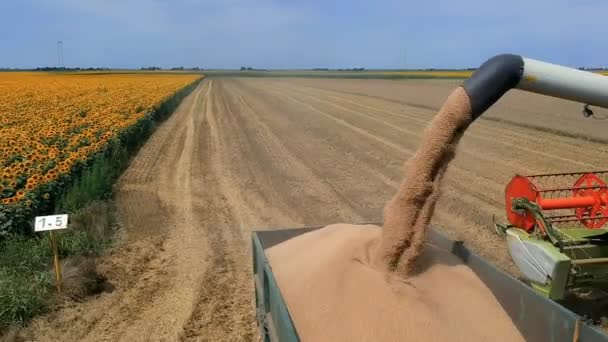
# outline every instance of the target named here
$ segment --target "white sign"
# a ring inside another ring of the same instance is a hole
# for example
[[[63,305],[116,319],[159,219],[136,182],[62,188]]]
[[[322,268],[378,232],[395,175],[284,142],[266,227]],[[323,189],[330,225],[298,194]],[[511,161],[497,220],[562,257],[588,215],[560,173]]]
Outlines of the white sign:
[[[35,219],[35,230],[36,232],[53,230],[66,229],[68,224],[68,217],[67,213],[62,215],[37,216]]]

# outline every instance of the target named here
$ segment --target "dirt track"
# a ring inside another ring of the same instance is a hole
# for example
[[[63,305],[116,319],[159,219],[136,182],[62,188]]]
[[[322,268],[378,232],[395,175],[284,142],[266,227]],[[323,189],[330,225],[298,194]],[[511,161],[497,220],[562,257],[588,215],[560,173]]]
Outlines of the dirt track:
[[[70,305],[50,315],[36,320],[24,336],[41,340],[128,340],[133,341],[166,340],[257,341],[250,270],[250,231],[256,229],[347,222],[380,221],[382,208],[399,184],[402,164],[415,150],[421,132],[454,84],[418,88],[410,82],[405,86],[393,81],[357,81],[355,89],[348,89],[344,80],[230,79],[209,79],[199,86],[158,130],[140,152],[117,185],[116,201],[120,209],[119,217],[125,228],[123,241],[102,260],[100,268],[117,289],[83,303]],[[503,188],[514,174],[595,169],[604,168],[608,153],[604,145],[493,120],[479,120],[466,133],[457,156],[447,174],[444,189],[434,220],[454,237],[464,239],[478,251],[506,269],[514,271],[502,241],[495,238],[492,228],[492,215],[503,216]],[[543,98],[530,107],[542,117],[550,118],[564,103]],[[576,112],[573,119],[555,119],[570,121],[562,129],[575,135],[587,124]],[[502,100],[495,110],[507,112],[522,105],[519,95]],[[394,93],[379,89],[408,88],[410,92],[403,101]],[[430,92],[446,91],[442,97]]]

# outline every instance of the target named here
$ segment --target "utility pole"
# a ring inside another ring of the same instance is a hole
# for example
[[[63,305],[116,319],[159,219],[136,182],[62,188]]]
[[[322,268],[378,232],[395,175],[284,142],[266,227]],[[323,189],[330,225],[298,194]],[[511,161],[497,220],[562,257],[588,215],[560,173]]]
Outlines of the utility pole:
[[[57,59],[58,57],[57,67],[59,68],[63,67],[64,60],[63,59],[63,43],[60,39],[60,41],[57,41]]]

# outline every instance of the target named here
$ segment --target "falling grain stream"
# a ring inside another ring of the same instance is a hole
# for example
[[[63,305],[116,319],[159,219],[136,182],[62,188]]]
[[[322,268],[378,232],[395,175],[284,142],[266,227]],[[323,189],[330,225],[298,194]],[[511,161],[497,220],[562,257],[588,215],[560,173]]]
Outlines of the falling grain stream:
[[[67,304],[58,311],[37,319],[23,334],[27,339],[43,340],[88,341],[116,340],[257,341],[250,264],[250,231],[260,229],[348,222],[380,221],[386,201],[391,198],[401,181],[403,161],[413,154],[424,129],[442,102],[433,100],[437,95],[423,93],[445,91],[444,98],[454,86],[429,88],[425,83],[419,87],[420,96],[407,95],[407,101],[387,93],[378,94],[375,88],[394,86],[414,93],[417,89],[411,82],[405,86],[393,81],[357,83],[357,89],[343,90],[337,80],[244,79],[208,79],[199,86],[159,128],[139,152],[117,184],[115,198],[122,227],[119,242],[100,261],[100,268],[116,289],[82,303]],[[433,222],[454,238],[464,239],[474,249],[508,271],[515,272],[503,242],[493,235],[492,216],[503,217],[503,188],[513,174],[553,171],[570,171],[603,168],[608,157],[605,145],[493,120],[480,120],[473,124],[462,139],[457,156],[445,175],[443,193],[437,205]],[[545,116],[559,112],[560,103],[543,100],[531,108]],[[507,98],[496,107],[507,113],[516,103]],[[573,134],[580,132],[576,119],[571,120]]]

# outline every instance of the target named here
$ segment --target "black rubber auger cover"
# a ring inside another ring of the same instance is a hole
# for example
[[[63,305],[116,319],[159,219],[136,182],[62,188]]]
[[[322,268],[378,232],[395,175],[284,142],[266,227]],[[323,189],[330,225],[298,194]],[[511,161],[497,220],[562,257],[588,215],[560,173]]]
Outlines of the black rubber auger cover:
[[[513,88],[518,84],[522,77],[524,68],[523,58],[519,55],[507,54],[502,54],[491,58],[485,62],[475,71],[471,77],[464,82],[463,87],[469,96],[472,112],[473,120],[477,119],[480,115],[496,102],[509,90]]]

